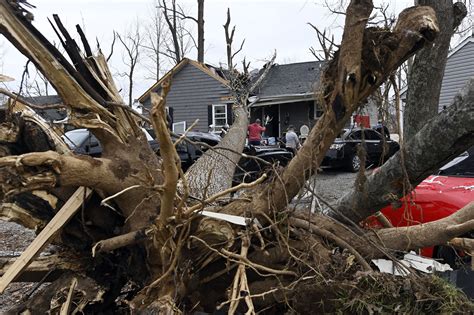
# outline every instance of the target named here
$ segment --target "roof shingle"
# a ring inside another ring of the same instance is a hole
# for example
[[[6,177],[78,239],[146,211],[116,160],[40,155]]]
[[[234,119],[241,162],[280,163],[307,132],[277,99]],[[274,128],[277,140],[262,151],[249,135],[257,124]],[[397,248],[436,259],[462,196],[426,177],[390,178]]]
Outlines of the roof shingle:
[[[283,95],[305,94],[314,91],[314,84],[319,82],[322,68],[325,62],[315,61],[313,62],[305,62],[280,65],[277,64],[273,65],[265,79],[255,91],[258,96],[262,98]]]

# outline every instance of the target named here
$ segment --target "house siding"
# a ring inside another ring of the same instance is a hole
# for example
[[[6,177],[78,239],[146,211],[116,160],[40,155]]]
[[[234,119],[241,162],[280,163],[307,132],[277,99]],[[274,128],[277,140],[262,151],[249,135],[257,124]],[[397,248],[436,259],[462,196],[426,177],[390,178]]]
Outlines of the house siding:
[[[230,93],[228,88],[220,82],[195,67],[191,64],[186,64],[179,72],[175,74],[172,80],[172,85],[167,97],[167,106],[173,109],[173,123],[185,121],[188,128],[197,118],[199,121],[193,130],[196,131],[208,132],[208,126],[213,122],[208,119],[208,106],[212,104],[226,104],[222,99],[228,97]],[[148,96],[142,103],[147,108],[151,108],[150,99]]]
[[[460,92],[467,82],[474,74],[474,42],[470,41],[448,58],[442,83],[439,104],[439,110],[442,110],[444,106],[448,106],[452,104],[454,98],[458,92]]]

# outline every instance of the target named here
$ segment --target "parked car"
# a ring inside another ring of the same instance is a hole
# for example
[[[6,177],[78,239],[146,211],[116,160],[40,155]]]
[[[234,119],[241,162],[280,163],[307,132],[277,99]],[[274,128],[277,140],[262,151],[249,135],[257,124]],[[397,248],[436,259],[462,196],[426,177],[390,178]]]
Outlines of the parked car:
[[[249,182],[257,179],[262,173],[262,172],[271,167],[269,164],[273,165],[276,163],[280,166],[286,166],[293,157],[293,153],[283,148],[281,148],[277,145],[273,146],[247,146],[244,147],[243,153],[250,157],[245,157],[240,160],[234,176],[234,184],[244,182]],[[255,160],[253,157],[259,158]]]
[[[378,132],[372,129],[366,129],[355,128],[351,129],[344,129],[339,136],[334,142],[326,153],[325,157],[321,165],[323,167],[345,168],[353,172],[357,172],[360,168],[361,162],[357,154],[357,149],[359,145],[364,145],[367,153],[367,157],[366,161],[368,164],[381,165],[399,150],[399,144],[395,141],[389,138],[385,138]]]
[[[78,154],[89,155],[95,157],[100,157],[102,153],[102,148],[98,139],[87,129],[77,129],[66,132],[62,137],[71,150]],[[145,134],[148,141],[151,147],[155,150],[159,147],[158,143],[145,129],[141,129]]]
[[[438,220],[448,216],[454,213],[474,200],[474,146],[470,149],[441,168],[435,175],[431,175],[417,186],[414,190],[412,194],[401,199],[400,206],[395,208],[388,206],[380,210],[385,216],[395,227],[416,225]],[[437,246],[421,249],[421,255],[434,258],[440,259],[456,268],[456,262],[470,258],[461,252],[457,252],[449,246]],[[381,227],[380,223],[374,216],[366,220],[366,224],[371,227]],[[462,237],[474,238],[474,230]]]
[[[234,184],[251,181],[257,178],[264,171],[269,167],[268,162],[272,164],[277,162],[284,167],[293,156],[291,152],[276,146],[260,146],[256,147],[250,146],[246,146],[243,151],[248,157],[242,158],[239,162],[234,177]],[[191,140],[195,144],[184,141],[177,145],[177,152],[180,158],[183,171],[186,171],[208,148],[216,145],[221,141],[221,137],[212,133],[194,132],[187,132],[187,139]],[[100,157],[102,152],[102,148],[97,138],[88,129],[77,129],[65,133],[63,139],[75,153],[89,155],[95,157]],[[153,130],[143,130],[153,150],[159,154],[159,144],[154,138],[154,134]]]

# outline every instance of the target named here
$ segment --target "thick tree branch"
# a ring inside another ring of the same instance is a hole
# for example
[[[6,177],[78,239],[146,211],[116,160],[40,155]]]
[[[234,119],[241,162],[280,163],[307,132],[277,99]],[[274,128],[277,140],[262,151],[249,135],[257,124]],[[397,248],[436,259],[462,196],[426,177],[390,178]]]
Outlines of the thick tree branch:
[[[18,19],[13,13],[7,1],[3,0],[0,3],[0,15],[1,31],[19,50],[33,61],[35,65],[48,79],[67,105],[80,110],[93,110],[99,112],[105,120],[111,122],[115,120],[113,116],[85,91],[83,85],[89,86],[85,82],[77,83],[78,77],[70,64],[63,58],[58,58],[59,52],[43,37],[41,38],[42,42],[36,37],[31,32],[24,23],[20,23]],[[58,54],[53,55],[45,45]]]
[[[178,166],[180,161],[169,133],[166,121],[166,110],[165,112],[166,97],[170,89],[170,82],[165,82],[162,86],[161,96],[155,93],[151,93],[151,99],[152,105],[151,116],[153,125],[160,144],[160,152],[163,162],[163,169],[164,177],[163,190],[161,200],[161,207],[159,219],[160,223],[164,226],[167,224],[167,220],[174,214],[174,203],[179,175]]]
[[[379,230],[373,238],[375,240],[379,239],[381,244],[390,249],[406,251],[432,246],[445,244],[454,238],[474,230],[474,202],[471,203],[450,216],[439,220],[423,224],[408,227],[390,228]]]
[[[409,139],[415,135],[429,120],[437,115],[438,109],[440,92],[451,39],[458,25],[467,14],[467,10],[465,6],[462,2],[457,2],[453,5],[453,0],[424,0],[418,1],[420,5],[429,5],[435,10],[439,23],[440,31],[439,35],[435,40],[432,45],[425,47],[416,54],[413,65],[409,74],[407,96],[403,114],[404,138]],[[419,100],[423,100],[421,105]]]
[[[86,186],[99,189],[108,190],[113,186],[116,186],[114,171],[115,166],[111,160],[100,158],[93,158],[85,156],[61,155],[53,151],[41,152],[29,153],[18,156],[11,156],[0,158],[0,176],[3,180],[2,191],[7,196],[21,192],[39,189],[51,188],[55,187],[59,183],[63,186]],[[13,175],[9,172],[14,172],[14,180],[8,179]],[[84,172],[84,170],[89,170],[89,172]]]
[[[364,35],[347,28],[347,32],[363,36],[363,46],[361,46],[362,38],[346,35],[343,40],[338,58],[331,63],[326,70],[322,81],[326,85],[323,93],[326,110],[311,131],[303,146],[289,164],[279,179],[266,187],[253,202],[257,212],[266,212],[270,209],[277,210],[282,210],[304,185],[306,181],[319,166],[325,154],[341,129],[345,126],[352,114],[371,93],[383,83],[390,74],[412,54],[422,47],[425,42],[433,40],[437,32],[436,20],[433,10],[428,7],[417,7],[407,9],[400,14],[400,18],[392,33],[387,30],[367,29]],[[367,20],[370,13],[369,4],[364,2],[352,2],[348,11],[356,11],[346,16],[350,25],[354,25],[356,30],[363,29],[360,23]],[[359,47],[365,53],[361,55],[350,51],[355,47]],[[340,59],[351,59],[346,61]]]

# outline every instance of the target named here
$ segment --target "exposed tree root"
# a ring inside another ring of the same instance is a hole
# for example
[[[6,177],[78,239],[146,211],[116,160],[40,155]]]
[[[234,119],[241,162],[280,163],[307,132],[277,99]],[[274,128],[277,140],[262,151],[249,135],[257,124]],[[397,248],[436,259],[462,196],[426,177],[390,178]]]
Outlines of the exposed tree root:
[[[253,183],[230,188],[233,171],[242,151],[248,117],[245,104],[248,96],[248,82],[239,87],[234,86],[236,121],[230,133],[214,151],[210,150],[184,176],[171,136],[166,127],[165,102],[169,84],[162,85],[161,96],[152,95],[153,108],[151,119],[160,143],[160,160],[151,149],[137,122],[140,117],[123,106],[103,56],[81,52],[56,15],[55,20],[73,66],[31,25],[29,16],[22,7],[23,2],[0,0],[0,31],[46,75],[61,96],[75,125],[88,128],[100,141],[104,152],[100,159],[71,154],[58,136],[24,106],[20,110],[42,137],[41,143],[30,140],[31,146],[22,144],[26,127],[14,120],[0,126],[0,178],[2,185],[0,198],[3,204],[2,216],[39,229],[52,218],[71,192],[67,190],[86,185],[97,191],[55,240],[66,252],[75,251],[88,262],[77,261],[85,276],[77,273],[63,275],[25,304],[17,307],[16,311],[100,313],[106,311],[174,314],[198,311],[213,312],[218,308],[231,313],[334,311],[340,309],[350,312],[391,312],[416,310],[457,311],[459,306],[472,307],[460,294],[451,292],[434,278],[403,279],[373,273],[369,260],[374,257],[392,257],[393,251],[446,243],[472,229],[472,204],[448,218],[422,226],[382,229],[376,233],[363,230],[349,219],[362,219],[377,210],[366,205],[363,211],[341,210],[344,219],[337,220],[321,214],[303,214],[295,211],[288,205],[319,166],[326,151],[361,103],[390,76],[399,65],[437,35],[438,27],[434,11],[428,7],[410,8],[402,12],[396,26],[392,30],[366,27],[373,5],[371,1],[350,1],[341,49],[324,72],[321,101],[326,110],[296,156],[281,173],[277,172],[264,184],[265,175]],[[464,139],[473,131],[464,125],[458,126],[454,113],[436,118],[449,132],[457,151],[463,149],[473,141]],[[15,199],[26,196],[38,204],[33,191],[42,189],[48,192],[39,194],[47,206],[41,211]],[[433,166],[443,162],[449,156],[443,153],[427,169],[417,172],[415,182]],[[220,198],[241,189],[246,189],[244,199]],[[471,86],[468,95],[469,103],[455,105],[472,115]],[[434,128],[426,127],[424,142],[437,136]],[[214,179],[211,171],[217,167],[223,168]],[[415,152],[413,158],[426,156],[425,152]],[[450,302],[444,298],[450,294],[454,298]],[[369,177],[363,185],[372,185]],[[87,41],[81,36],[84,46],[88,47]],[[180,179],[183,189],[178,190]]]

